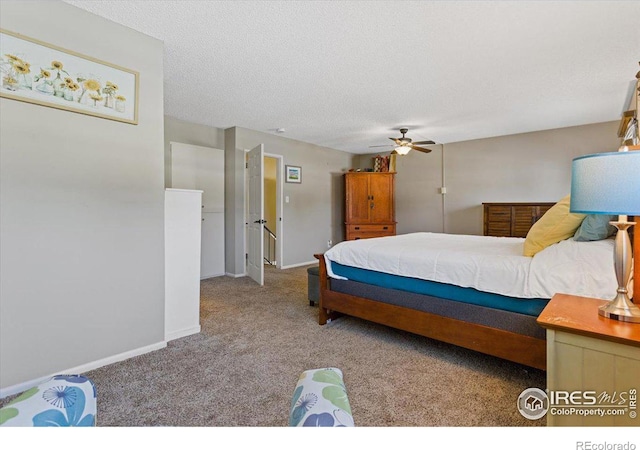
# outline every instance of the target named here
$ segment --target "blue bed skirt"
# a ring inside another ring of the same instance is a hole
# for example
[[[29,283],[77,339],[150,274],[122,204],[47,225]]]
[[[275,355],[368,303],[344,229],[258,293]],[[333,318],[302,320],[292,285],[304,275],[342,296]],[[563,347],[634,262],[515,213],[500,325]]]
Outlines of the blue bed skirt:
[[[548,303],[549,299],[535,298],[530,299],[509,297],[497,294],[482,292],[474,289],[414,278],[405,277],[347,266],[331,261],[331,268],[334,274],[355,281],[381,287],[437,297],[486,307],[524,314],[537,317]]]

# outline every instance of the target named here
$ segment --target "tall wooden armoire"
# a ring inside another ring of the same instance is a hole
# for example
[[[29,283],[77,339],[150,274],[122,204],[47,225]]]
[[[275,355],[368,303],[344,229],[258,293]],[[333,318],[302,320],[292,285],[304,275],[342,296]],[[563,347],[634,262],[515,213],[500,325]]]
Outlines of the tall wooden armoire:
[[[394,188],[394,172],[351,172],[345,174],[345,216],[346,236],[347,240],[387,236],[391,236],[396,234]]]

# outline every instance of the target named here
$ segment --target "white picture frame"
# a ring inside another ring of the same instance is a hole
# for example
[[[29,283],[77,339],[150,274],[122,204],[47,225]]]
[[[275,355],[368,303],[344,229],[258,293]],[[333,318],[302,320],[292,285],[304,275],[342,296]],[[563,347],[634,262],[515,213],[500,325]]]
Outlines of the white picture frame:
[[[296,183],[300,184],[302,182],[301,167],[299,166],[285,165],[285,171],[286,175],[285,180],[288,183]]]
[[[2,78],[0,88],[1,97],[137,125],[138,121],[138,102],[139,76],[138,72],[87,56],[0,28],[0,70]]]

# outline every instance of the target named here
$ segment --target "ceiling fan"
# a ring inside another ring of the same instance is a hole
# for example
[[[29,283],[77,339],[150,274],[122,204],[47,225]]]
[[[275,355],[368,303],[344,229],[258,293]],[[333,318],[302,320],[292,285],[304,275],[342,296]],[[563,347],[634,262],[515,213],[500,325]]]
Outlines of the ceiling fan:
[[[388,138],[395,142],[396,147],[390,154],[406,155],[410,150],[414,150],[425,153],[429,153],[433,150],[425,148],[418,146],[421,145],[428,145],[437,144],[432,140],[413,142],[411,141],[413,140],[404,136],[408,132],[408,128],[402,128],[399,130],[403,137],[397,138]],[[391,145],[390,143],[389,145],[377,146],[372,146],[369,148],[378,147],[383,147]]]

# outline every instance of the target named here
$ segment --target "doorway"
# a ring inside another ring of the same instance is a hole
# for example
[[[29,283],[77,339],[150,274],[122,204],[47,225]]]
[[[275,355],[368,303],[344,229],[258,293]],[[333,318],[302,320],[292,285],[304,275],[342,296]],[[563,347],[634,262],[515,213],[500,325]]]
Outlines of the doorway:
[[[264,228],[264,261],[265,265],[277,266],[276,248],[278,239],[277,228],[278,219],[277,206],[277,171],[278,159],[270,156],[264,156],[264,172],[263,172],[264,186],[263,192],[264,198],[264,217],[265,221]]]
[[[284,244],[283,194],[284,160],[282,155],[264,153],[262,174],[263,180],[263,187],[262,192],[264,209],[263,216],[263,262],[266,267],[274,267],[281,270]],[[246,273],[248,273],[248,262],[252,260],[252,248],[249,244],[249,220],[245,220],[245,253],[247,265]],[[245,172],[245,210],[246,218],[249,219],[250,192],[249,185],[249,163]]]

